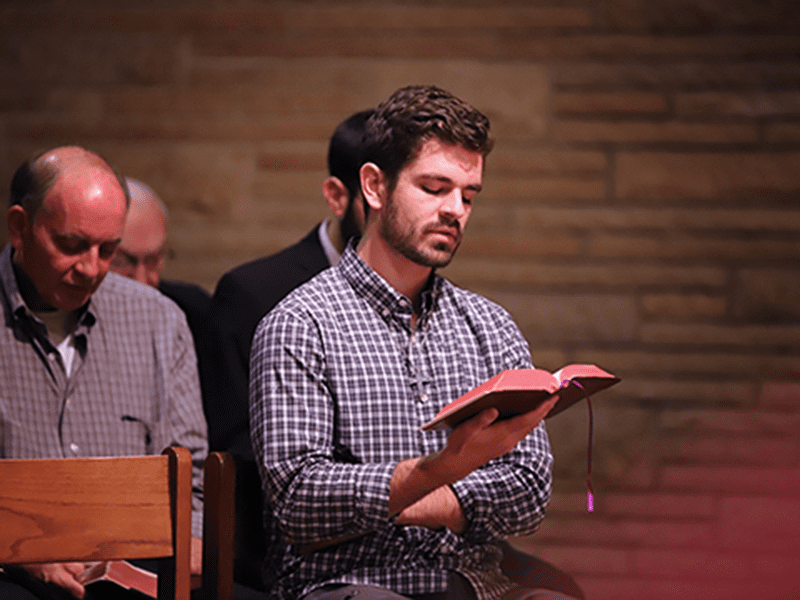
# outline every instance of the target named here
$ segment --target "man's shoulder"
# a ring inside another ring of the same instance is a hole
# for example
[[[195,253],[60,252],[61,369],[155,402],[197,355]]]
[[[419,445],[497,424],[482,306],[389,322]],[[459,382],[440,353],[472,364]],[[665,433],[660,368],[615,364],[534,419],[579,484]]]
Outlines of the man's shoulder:
[[[164,294],[176,301],[180,306],[188,305],[200,308],[205,308],[210,300],[210,295],[208,291],[198,284],[176,280],[166,279],[162,279],[159,283],[158,289]]]
[[[130,278],[109,272],[98,289],[92,297],[92,305],[105,313],[114,314],[121,314],[126,313],[138,319],[152,317],[164,317],[168,318],[183,314],[183,312],[173,300],[155,288],[141,283]]]
[[[499,306],[496,302],[477,292],[461,287],[444,277],[439,277],[439,286],[440,294],[450,298],[454,301],[460,304],[466,304],[470,305],[475,304],[482,307]]]
[[[255,277],[267,275],[276,276],[282,276],[289,275],[288,271],[282,270],[287,266],[299,266],[309,270],[316,268],[320,270],[328,265],[316,228],[299,241],[277,252],[239,265],[226,273],[222,278],[232,278],[246,282],[253,281]],[[274,272],[280,267],[280,272]]]
[[[319,272],[306,281],[301,283],[286,295],[279,304],[298,303],[326,304],[337,303],[342,294],[351,289],[336,267],[328,267]]]
[[[440,291],[441,295],[456,308],[459,312],[473,315],[479,318],[506,321],[512,318],[508,310],[497,302],[488,298],[482,294],[462,288],[445,278],[441,278]]]
[[[335,323],[342,319],[342,312],[345,307],[355,302],[355,298],[348,296],[353,291],[336,268],[327,268],[292,290],[277,303],[267,314],[275,320],[308,320],[316,322],[331,322]]]
[[[273,254],[250,261],[235,267],[223,275],[218,286],[224,282],[234,282],[240,287],[248,289],[274,285],[275,281],[284,281],[288,284],[293,280],[305,281],[309,276],[328,266],[328,262],[315,228],[300,241]]]
[[[265,312],[288,293],[324,269],[329,265],[315,228],[299,242],[274,254],[256,259],[233,268],[220,278],[213,296],[215,304],[233,303],[238,306],[248,306],[252,304],[258,311]]]

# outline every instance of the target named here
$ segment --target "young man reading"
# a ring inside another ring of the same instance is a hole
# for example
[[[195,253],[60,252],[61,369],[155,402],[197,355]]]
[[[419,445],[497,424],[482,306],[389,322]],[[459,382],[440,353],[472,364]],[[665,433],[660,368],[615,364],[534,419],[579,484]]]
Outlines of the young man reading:
[[[368,123],[361,169],[361,189],[370,209],[363,237],[348,246],[339,265],[322,273],[286,297],[258,324],[251,352],[251,436],[267,499],[268,551],[264,569],[272,596],[279,599],[410,598],[425,600],[520,598],[565,598],[560,593],[518,588],[501,572],[503,538],[534,532],[550,498],[552,457],[542,421],[553,404],[498,422],[496,409],[488,409],[449,432],[419,430],[442,406],[504,369],[532,367],[528,345],[507,311],[487,299],[454,286],[435,272],[454,256],[481,186],[485,158],[492,146],[487,117],[457,98],[433,86],[400,89],[378,107]]]

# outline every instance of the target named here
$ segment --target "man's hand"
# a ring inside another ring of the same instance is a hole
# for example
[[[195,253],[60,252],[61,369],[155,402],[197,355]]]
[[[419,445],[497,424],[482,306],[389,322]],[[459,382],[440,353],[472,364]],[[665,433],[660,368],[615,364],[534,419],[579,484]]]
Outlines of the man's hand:
[[[76,580],[76,576],[85,570],[85,564],[81,562],[66,562],[62,563],[42,563],[19,565],[32,576],[43,581],[53,583],[66,589],[76,597],[82,599],[85,594],[85,587]]]
[[[389,516],[401,515],[403,521],[408,522],[412,514],[416,514],[415,521],[424,513],[425,523],[437,522],[442,526],[448,526],[456,532],[459,528],[452,508],[442,505],[438,508],[427,503],[437,499],[455,499],[451,491],[437,489],[460,480],[484,464],[509,452],[523,439],[537,427],[556,403],[557,398],[553,398],[531,411],[508,419],[498,420],[498,409],[491,408],[483,411],[454,428],[448,437],[446,447],[439,452],[428,456],[402,461],[396,465],[391,481]],[[422,498],[423,504],[413,507]],[[437,494],[426,497],[436,489]],[[435,517],[440,507],[442,511]],[[410,512],[403,515],[407,508]]]
[[[81,600],[86,593],[83,585],[77,581],[76,577],[85,570],[86,566],[83,562],[68,562],[66,563],[33,563],[20,566],[32,576],[46,582],[51,582],[64,588]],[[199,575],[202,571],[202,539],[192,537],[190,544],[190,570],[193,575]]]
[[[460,480],[481,466],[509,452],[538,426],[557,402],[557,398],[552,398],[532,411],[498,421],[499,412],[493,408],[487,409],[454,428],[448,437],[447,444],[443,450],[420,461],[419,467],[434,469],[446,478],[445,483],[452,483]]]

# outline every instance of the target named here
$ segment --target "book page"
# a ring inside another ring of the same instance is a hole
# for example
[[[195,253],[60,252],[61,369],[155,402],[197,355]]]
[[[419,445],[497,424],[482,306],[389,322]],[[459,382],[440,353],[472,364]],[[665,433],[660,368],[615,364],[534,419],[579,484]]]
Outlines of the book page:
[[[552,375],[560,382],[570,379],[593,378],[600,378],[605,379],[616,378],[614,375],[594,365],[586,364],[571,364],[563,367]]]

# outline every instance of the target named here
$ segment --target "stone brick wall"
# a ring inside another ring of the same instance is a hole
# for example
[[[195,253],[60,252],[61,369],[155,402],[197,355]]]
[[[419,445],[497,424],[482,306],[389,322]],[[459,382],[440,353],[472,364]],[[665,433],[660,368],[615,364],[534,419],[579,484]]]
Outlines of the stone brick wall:
[[[573,361],[596,362],[625,378],[619,386],[593,400],[595,513],[585,512],[587,413],[580,406],[549,421],[556,459],[555,497],[540,533],[516,542],[573,573],[591,599],[776,598],[800,580],[800,217],[800,5],[790,0],[545,0],[352,2],[239,0],[71,0],[0,1],[0,180],[7,183],[14,168],[34,149],[75,142],[102,152],[125,173],[148,182],[161,194],[171,210],[170,243],[175,252],[166,274],[212,288],[224,270],[294,242],[327,213],[318,188],[325,175],[326,142],[338,121],[408,83],[435,83],[463,96],[489,114],[498,140],[462,251],[446,272],[457,282],[496,299],[512,311],[531,343],[536,364],[551,369]]]

